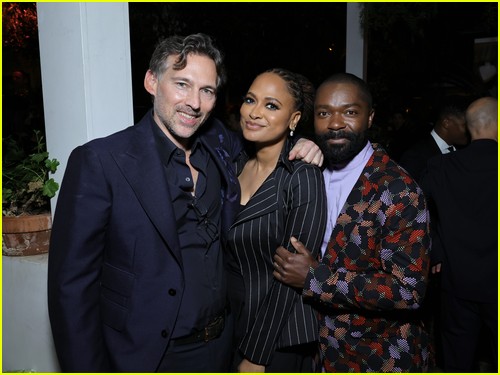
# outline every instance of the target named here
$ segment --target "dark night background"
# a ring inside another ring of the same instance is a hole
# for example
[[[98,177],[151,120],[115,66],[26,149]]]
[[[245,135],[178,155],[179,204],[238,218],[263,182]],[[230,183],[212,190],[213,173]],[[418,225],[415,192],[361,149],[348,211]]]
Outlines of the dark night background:
[[[283,67],[304,74],[316,85],[331,74],[345,70],[346,32],[346,3],[129,3],[130,10],[134,92],[137,119],[150,104],[149,97],[143,94],[142,80],[158,36],[202,32],[212,35],[225,53],[228,72],[228,85],[218,100],[216,115],[228,119],[228,113],[238,113],[240,101],[255,75],[270,67]],[[498,3],[365,3],[361,21],[367,47],[367,80],[373,91],[377,113],[371,137],[387,145],[392,135],[391,115],[400,112],[420,134],[428,131],[439,107],[445,103],[453,102],[464,107],[477,96],[496,95],[496,76],[493,90],[481,80],[475,69],[474,40],[478,38],[497,37]],[[497,66],[496,48],[493,65]]]
[[[346,3],[129,3],[135,112],[138,119],[150,105],[149,98],[142,88],[144,74],[155,44],[160,36],[201,32],[212,35],[225,53],[228,72],[228,85],[218,100],[216,115],[230,122],[229,114],[237,115],[240,101],[255,75],[270,67],[282,67],[304,74],[316,85],[331,74],[345,70],[346,30]],[[496,95],[496,75],[493,83],[484,83],[480,78],[475,64],[483,63],[475,53],[474,39],[498,36],[498,3],[365,3],[360,21],[367,48],[367,79],[374,95],[377,114],[371,137],[386,145],[390,142],[394,128],[390,117],[395,113],[402,113],[412,128],[412,138],[428,132],[439,108],[447,102],[464,107],[476,97],[484,95]],[[495,44],[494,55],[487,58],[497,67],[497,48]]]
[[[454,102],[463,107],[477,97],[487,95],[497,96],[497,74],[485,83],[478,74],[478,66],[488,60],[497,68],[498,60],[497,43],[489,49],[478,50],[473,41],[482,38],[496,38],[498,34],[498,4],[494,2],[454,3],[364,3],[361,22],[367,48],[367,80],[374,96],[376,109],[375,125],[372,129],[372,138],[386,145],[394,135],[392,116],[396,113],[402,114],[418,135],[428,131],[439,107],[445,103]],[[206,2],[152,3],[134,2],[129,4],[134,110],[134,115],[137,121],[151,105],[150,99],[143,87],[143,79],[153,50],[159,38],[170,35],[202,32],[212,35],[225,54],[228,73],[228,83],[218,98],[216,115],[229,122],[237,116],[241,98],[256,74],[270,67],[283,67],[304,74],[316,85],[330,74],[345,70],[346,30],[346,3],[339,2],[259,3],[210,3]],[[43,117],[36,22],[36,8],[34,3],[3,3],[3,108],[16,108],[16,103],[27,102],[30,113],[20,113],[14,120],[4,110],[3,119],[3,131],[18,131],[13,121],[22,121],[21,127],[43,127]],[[21,93],[25,97],[15,97],[12,88],[13,71],[24,71],[28,78]]]
[[[228,75],[228,83],[225,90],[218,98],[219,113],[239,105],[239,101],[255,76],[264,70],[273,67],[283,67],[303,74],[315,81],[320,81],[328,72],[344,69],[346,3],[326,3],[320,4],[298,3],[182,3],[156,4],[152,3],[133,3],[129,4],[131,24],[131,40],[133,61],[134,87],[141,89],[144,73],[147,69],[150,57],[158,35],[186,34],[203,32],[214,37],[218,46],[225,52]],[[142,102],[139,96],[135,104],[149,106],[149,102]],[[336,50],[333,54],[327,49],[333,45]],[[145,29],[144,24],[152,26]]]

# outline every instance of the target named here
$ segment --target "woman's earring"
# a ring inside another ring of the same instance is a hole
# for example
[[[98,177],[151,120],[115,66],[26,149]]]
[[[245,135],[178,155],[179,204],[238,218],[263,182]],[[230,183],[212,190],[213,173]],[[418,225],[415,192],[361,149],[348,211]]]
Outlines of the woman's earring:
[[[293,137],[294,135],[294,131],[292,128],[290,131],[290,137]]]

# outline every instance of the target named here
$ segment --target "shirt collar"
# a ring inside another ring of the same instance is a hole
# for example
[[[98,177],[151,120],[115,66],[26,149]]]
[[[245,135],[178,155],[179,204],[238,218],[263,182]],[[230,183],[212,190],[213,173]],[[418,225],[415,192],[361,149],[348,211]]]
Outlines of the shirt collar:
[[[153,131],[157,147],[160,152],[160,156],[166,165],[170,159],[175,151],[180,150],[169,138],[162,130],[156,122],[153,117],[151,119]],[[200,136],[194,135],[195,139],[191,148],[191,152],[194,153],[197,148],[201,146]]]
[[[437,145],[441,151],[441,153],[445,153],[448,152],[448,148],[452,146],[446,143],[448,142],[445,141],[436,133],[434,129],[431,131],[431,135],[434,139]]]

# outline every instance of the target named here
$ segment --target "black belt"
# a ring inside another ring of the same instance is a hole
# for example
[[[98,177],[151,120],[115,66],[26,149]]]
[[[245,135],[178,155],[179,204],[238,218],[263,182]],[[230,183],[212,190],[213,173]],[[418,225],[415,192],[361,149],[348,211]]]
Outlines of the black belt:
[[[224,328],[225,316],[221,315],[214,319],[203,329],[187,336],[181,337],[173,340],[174,345],[184,345],[203,341],[207,342],[216,338],[220,336]]]

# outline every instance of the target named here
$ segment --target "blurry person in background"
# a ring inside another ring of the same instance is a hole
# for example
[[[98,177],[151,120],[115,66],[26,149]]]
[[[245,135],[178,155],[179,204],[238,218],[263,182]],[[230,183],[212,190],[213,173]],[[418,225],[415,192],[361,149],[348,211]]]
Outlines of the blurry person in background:
[[[442,334],[443,370],[447,372],[476,372],[480,370],[478,366],[479,347],[490,349],[490,353],[484,355],[491,363],[494,372],[497,372],[498,334],[498,121],[498,100],[492,97],[484,97],[473,102],[467,109],[465,114],[467,127],[471,137],[471,143],[459,151],[437,156],[429,160],[427,169],[422,178],[421,186],[436,208],[436,226],[443,250],[442,262],[436,266],[436,272],[441,272],[442,311],[441,330]],[[481,338],[488,341],[480,343]],[[482,336],[482,330],[488,333]]]

